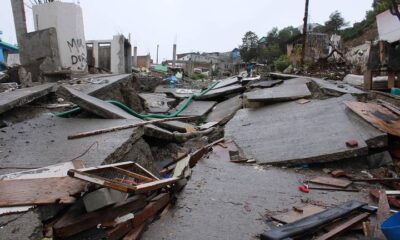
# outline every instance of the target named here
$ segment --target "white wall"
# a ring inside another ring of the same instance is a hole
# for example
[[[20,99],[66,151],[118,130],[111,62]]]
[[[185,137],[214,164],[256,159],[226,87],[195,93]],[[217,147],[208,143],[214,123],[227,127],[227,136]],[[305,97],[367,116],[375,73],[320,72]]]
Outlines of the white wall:
[[[52,27],[56,28],[61,62],[62,67],[78,72],[83,71],[87,71],[87,56],[82,12],[81,7],[73,3],[57,2],[35,5],[34,5],[32,10],[34,19],[35,31]]]
[[[380,40],[384,40],[389,42],[391,43],[400,40],[400,21],[398,17],[391,14],[389,10],[388,10],[376,16],[377,21],[379,36]]]

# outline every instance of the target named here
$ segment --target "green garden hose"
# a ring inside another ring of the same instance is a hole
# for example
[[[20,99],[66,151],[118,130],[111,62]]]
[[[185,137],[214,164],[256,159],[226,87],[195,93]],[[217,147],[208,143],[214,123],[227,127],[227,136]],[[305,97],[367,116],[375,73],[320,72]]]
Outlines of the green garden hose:
[[[124,104],[118,101],[114,100],[106,100],[106,102],[108,102],[122,109],[128,113],[132,115],[141,119],[152,118],[160,118],[158,119],[171,118],[178,117],[181,112],[185,110],[185,109],[191,102],[195,97],[202,96],[212,90],[219,82],[220,81],[217,81],[210,86],[199,94],[192,94],[176,112],[168,114],[141,114],[136,112]],[[53,113],[55,116],[60,117],[66,118],[73,114],[77,113],[81,111],[81,107],[77,107],[63,112]]]

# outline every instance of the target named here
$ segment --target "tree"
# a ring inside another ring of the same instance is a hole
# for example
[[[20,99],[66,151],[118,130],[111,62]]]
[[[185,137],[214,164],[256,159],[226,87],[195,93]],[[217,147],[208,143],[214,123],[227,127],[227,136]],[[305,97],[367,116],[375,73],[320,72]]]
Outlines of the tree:
[[[244,36],[242,39],[242,44],[240,47],[240,53],[242,58],[245,62],[249,62],[258,58],[259,54],[258,47],[258,37],[254,32],[250,31],[248,31]]]
[[[277,43],[268,43],[266,47],[260,50],[260,58],[264,60],[266,60],[267,63],[272,63],[280,56],[284,53],[280,48],[279,44]]]
[[[323,28],[322,28],[325,33],[329,33],[331,34],[336,33],[340,32],[338,31],[344,27],[349,25],[349,23],[344,20],[346,19],[344,19],[339,11],[335,11],[329,16],[329,20],[325,22],[325,24]]]

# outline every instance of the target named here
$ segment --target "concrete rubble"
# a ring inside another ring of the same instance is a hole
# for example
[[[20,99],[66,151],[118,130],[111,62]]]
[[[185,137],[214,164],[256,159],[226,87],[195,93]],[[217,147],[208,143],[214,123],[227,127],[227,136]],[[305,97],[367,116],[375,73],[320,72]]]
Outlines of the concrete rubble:
[[[388,90],[387,85],[396,83],[393,71],[389,71],[387,78],[373,78],[374,69],[368,69],[365,79],[350,74],[344,78],[346,65],[334,64],[328,69],[298,69],[291,65],[284,72],[293,74],[274,72],[265,63],[244,63],[240,58],[240,49],[234,50],[239,56],[235,63],[228,63],[217,59],[234,57],[218,53],[187,53],[177,58],[177,44],[173,44],[173,60],[153,65],[149,56],[138,56],[137,46],[131,45],[131,36],[116,35],[108,40],[85,40],[81,7],[73,3],[46,1],[33,7],[35,31],[28,33],[24,22],[18,14],[24,11],[24,1],[16,0],[12,2],[21,62],[12,68],[6,65],[0,77],[0,239],[20,239],[58,240],[87,239],[129,240],[144,239],[384,239],[380,226],[396,208],[400,210],[400,98],[393,93],[374,91],[367,86]],[[202,65],[193,61],[194,57],[218,62],[225,69],[236,69],[219,73],[207,62]],[[336,69],[331,78],[312,73],[328,71]],[[44,25],[39,19],[49,19],[50,26]],[[328,38],[327,34],[320,34],[321,40]],[[48,14],[50,6],[56,14]],[[70,24],[67,17],[77,20]]]
[[[109,239],[121,238],[125,235],[144,233],[142,239],[188,239],[193,233],[193,227],[184,223],[196,220],[196,228],[209,238],[223,238],[227,236],[246,238],[262,233],[271,226],[258,219],[266,209],[277,212],[287,208],[287,199],[293,199],[290,204],[312,208],[315,205],[305,204],[302,191],[316,191],[307,195],[307,200],[323,208],[349,200],[371,201],[355,188],[369,188],[352,182],[352,178],[361,178],[361,169],[390,168],[396,158],[391,158],[391,141],[388,134],[364,119],[344,104],[350,101],[357,102],[358,98],[376,102],[376,95],[348,87],[342,88],[332,82],[320,79],[295,76],[284,80],[256,80],[248,84],[234,77],[209,85],[215,87],[202,96],[199,91],[189,103],[185,97],[150,92],[142,93],[135,90],[138,83],[135,75],[104,75],[71,80],[73,84],[64,83],[43,85],[43,89],[52,89],[38,97],[36,91],[24,91],[24,101],[9,107],[1,116],[6,116],[9,111],[18,112],[21,104],[57,105],[57,99],[63,99],[59,112],[65,104],[67,112],[54,114],[34,108],[39,114],[5,122],[0,139],[2,162],[0,172],[4,186],[18,186],[23,179],[30,181],[32,189],[36,189],[36,182],[52,177],[56,184],[65,184],[60,178],[70,178],[86,184],[80,195],[66,195],[63,201],[55,203],[41,195],[34,201],[28,201],[7,187],[0,190],[15,198],[25,206],[14,206],[1,196],[0,220],[3,224],[0,233],[8,239],[29,236],[63,239],[85,239],[88,235]],[[326,189],[316,184],[298,191],[298,183],[320,175],[322,181],[329,181],[319,164],[328,164],[329,168],[340,169],[354,173],[346,189]],[[217,216],[221,212],[229,212],[230,217],[238,220],[222,221],[209,216]],[[32,228],[22,231],[16,230],[15,224],[30,222]],[[258,184],[276,178],[283,179],[279,184]],[[78,159],[83,165],[77,168],[67,164]],[[117,182],[119,174],[129,178],[131,182]],[[158,120],[157,114],[164,112],[169,120]],[[302,165],[307,167],[299,172],[289,168]],[[128,86],[134,90],[129,97],[123,90]],[[152,222],[156,214],[161,211],[161,220]],[[16,216],[15,222],[8,223],[10,216]],[[19,172],[23,169],[37,169],[37,171]],[[176,197],[177,201],[175,208],[171,204]],[[286,218],[283,212],[276,219]],[[253,223],[251,229],[246,225],[249,221]],[[72,200],[81,196],[83,201]],[[14,90],[18,97],[20,90]],[[186,208],[194,209],[187,213]],[[80,218],[86,219],[85,225]],[[76,134],[79,138],[70,138]],[[37,191],[43,191],[43,185]],[[353,169],[360,169],[356,174]]]

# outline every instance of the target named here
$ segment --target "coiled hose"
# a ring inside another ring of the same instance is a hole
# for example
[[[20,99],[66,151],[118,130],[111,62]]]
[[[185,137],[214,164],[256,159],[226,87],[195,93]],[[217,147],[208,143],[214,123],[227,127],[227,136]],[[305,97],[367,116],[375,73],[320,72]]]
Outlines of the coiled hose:
[[[106,100],[106,102],[108,102],[120,108],[130,114],[141,119],[152,118],[164,119],[165,118],[171,118],[178,117],[181,112],[185,110],[185,109],[192,101],[195,97],[201,96],[207,93],[213,89],[219,82],[220,81],[217,81],[209,86],[209,87],[200,93],[198,94],[192,94],[176,112],[168,114],[142,114],[138,113],[119,101],[113,100]],[[79,107],[77,107],[63,112],[57,112],[53,113],[55,116],[64,118],[68,118],[71,114],[75,114],[83,110]]]

